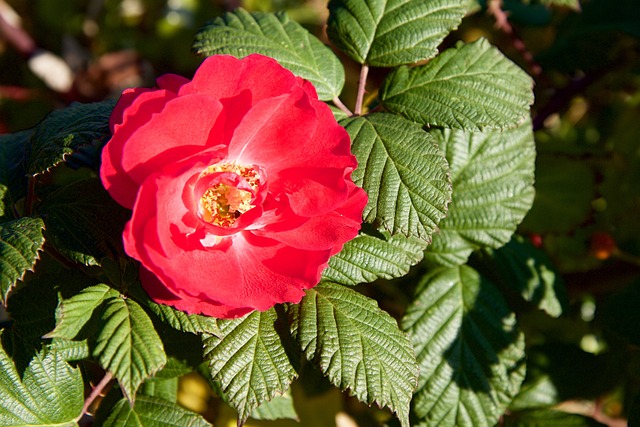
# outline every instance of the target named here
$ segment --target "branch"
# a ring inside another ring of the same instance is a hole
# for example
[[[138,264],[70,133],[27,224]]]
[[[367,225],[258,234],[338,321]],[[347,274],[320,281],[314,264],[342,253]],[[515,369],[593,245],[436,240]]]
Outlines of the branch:
[[[510,37],[512,45],[520,54],[527,64],[530,74],[534,77],[539,77],[542,73],[542,69],[539,63],[534,58],[533,54],[529,51],[524,42],[518,35],[508,19],[508,13],[502,9],[502,0],[489,0],[487,6],[487,10],[490,15],[493,15],[496,21],[495,27]]]
[[[107,372],[100,382],[94,388],[91,393],[86,399],[81,413],[78,420],[88,413],[89,408],[96,398],[101,395],[105,387],[106,387],[113,377],[111,373]]]
[[[353,114],[337,96],[333,98],[332,101],[337,108],[346,113],[349,117],[353,116]]]
[[[362,111],[364,95],[365,91],[366,83],[369,67],[365,64],[363,64],[361,69],[357,95],[355,108],[354,113],[356,116],[361,115]]]

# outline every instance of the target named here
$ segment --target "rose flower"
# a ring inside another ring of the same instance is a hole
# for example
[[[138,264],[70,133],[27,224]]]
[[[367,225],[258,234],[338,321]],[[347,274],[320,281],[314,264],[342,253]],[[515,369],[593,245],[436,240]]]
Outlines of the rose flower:
[[[105,188],[118,203],[132,210],[132,216],[125,228],[123,237],[126,253],[141,262],[140,279],[144,288],[154,301],[188,312],[223,318],[237,317],[254,310],[266,310],[280,302],[300,302],[305,290],[316,285],[330,257],[340,251],[345,242],[355,237],[360,227],[366,194],[351,181],[351,174],[357,164],[351,152],[348,134],[335,120],[328,106],[319,100],[312,85],[283,68],[273,59],[259,55],[251,55],[241,60],[223,54],[205,59],[191,81],[175,74],[158,77],[156,89],[126,89],[112,112],[110,124],[113,135],[103,150],[100,175]]]

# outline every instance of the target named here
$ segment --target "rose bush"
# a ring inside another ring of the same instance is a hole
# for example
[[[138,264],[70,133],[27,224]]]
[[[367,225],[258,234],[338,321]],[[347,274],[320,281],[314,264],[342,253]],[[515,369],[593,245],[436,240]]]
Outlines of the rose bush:
[[[312,85],[280,66],[275,60],[259,55],[251,55],[242,60],[220,54],[204,60],[192,80],[175,75],[165,75],[157,79],[157,89],[127,89],[122,95],[113,111],[110,124],[113,135],[102,153],[101,180],[114,199],[133,212],[125,228],[123,239],[127,254],[141,262],[140,276],[142,284],[153,300],[190,313],[198,313],[223,318],[237,317],[254,310],[265,310],[280,302],[299,302],[305,290],[316,285],[330,257],[358,233],[367,196],[350,178],[357,162],[351,153],[348,134],[335,120],[328,106],[319,100]]]

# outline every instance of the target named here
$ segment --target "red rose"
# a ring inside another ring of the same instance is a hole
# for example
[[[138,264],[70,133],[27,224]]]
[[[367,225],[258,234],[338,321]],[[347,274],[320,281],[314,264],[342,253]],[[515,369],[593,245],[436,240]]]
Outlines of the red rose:
[[[105,147],[102,156],[101,177],[105,187],[116,201],[133,211],[124,233],[124,245],[128,254],[142,263],[140,278],[145,289],[156,302],[171,305],[183,311],[225,318],[238,317],[256,309],[265,311],[277,303],[299,301],[306,290],[316,285],[330,257],[340,251],[344,243],[357,235],[367,197],[350,179],[357,162],[351,153],[348,134],[335,120],[328,106],[318,100],[314,87],[282,67],[273,59],[255,54],[241,60],[220,54],[205,60],[191,81],[177,75],[164,75],[157,80],[158,89],[128,89],[122,95],[111,116],[112,138]]]

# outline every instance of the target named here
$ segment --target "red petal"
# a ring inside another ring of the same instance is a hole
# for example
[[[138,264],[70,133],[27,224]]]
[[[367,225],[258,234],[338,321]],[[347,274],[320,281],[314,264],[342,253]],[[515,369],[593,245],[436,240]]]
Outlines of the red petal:
[[[194,95],[171,99],[167,102],[166,95],[170,92],[165,92],[154,99],[147,100],[143,93],[125,113],[124,123],[116,128],[113,138],[108,142],[103,150],[101,176],[103,183],[114,199],[127,208],[132,208],[140,184],[151,174],[161,170],[164,165],[190,156],[199,152],[204,148],[223,143],[224,139],[222,105],[219,101],[206,96]]]
[[[287,71],[273,59],[262,55],[253,54],[241,59],[226,55],[214,55],[207,58],[202,62],[190,83],[182,87],[180,93],[205,93],[219,99],[233,97],[245,91],[252,95],[252,105],[264,99],[290,92],[292,88],[299,86],[298,80],[291,72]]]

